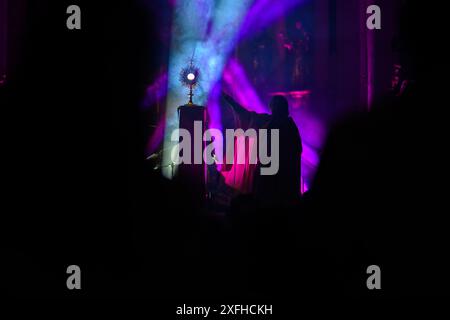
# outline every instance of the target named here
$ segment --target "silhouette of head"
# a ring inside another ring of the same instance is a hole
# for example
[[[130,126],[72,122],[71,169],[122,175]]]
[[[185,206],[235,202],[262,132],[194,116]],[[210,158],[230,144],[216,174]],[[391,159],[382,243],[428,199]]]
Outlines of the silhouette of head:
[[[278,95],[274,96],[273,96],[271,100],[269,105],[272,112],[272,116],[279,119],[286,118],[289,116],[288,103],[287,99],[284,96]]]

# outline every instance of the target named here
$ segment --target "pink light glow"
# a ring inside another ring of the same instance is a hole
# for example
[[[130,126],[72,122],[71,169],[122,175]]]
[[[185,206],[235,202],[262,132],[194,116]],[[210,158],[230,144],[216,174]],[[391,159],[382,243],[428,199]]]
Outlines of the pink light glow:
[[[246,144],[242,139],[235,139],[235,150],[234,163],[229,171],[225,171],[221,172],[221,173],[224,178],[227,185],[243,193],[251,193],[253,180],[255,174],[260,174],[256,172],[257,164],[250,164],[250,154],[249,150],[252,150],[256,141],[250,137],[247,141],[247,149]],[[237,160],[239,154],[244,155],[244,163],[238,163]]]
[[[309,95],[312,92],[309,90],[300,90],[302,91],[297,91],[279,92],[273,92],[268,95],[274,96],[277,95],[281,95],[287,97],[291,97],[295,99],[300,99],[305,96]]]
[[[308,0],[281,0],[277,1],[269,0],[256,0],[248,12],[241,29],[240,37],[244,38],[250,35],[257,33],[275,21],[279,18],[287,14],[287,12],[304,3]]]
[[[268,113],[268,107],[263,104],[255,89],[249,80],[243,68],[236,59],[233,58],[229,60],[223,74],[223,79],[227,87],[232,91],[237,102],[250,111],[253,111],[259,113]],[[252,184],[256,166],[257,165],[249,163],[249,152],[246,152],[245,147],[245,142],[239,139],[235,140],[235,156],[234,163],[229,171],[222,171],[221,173],[224,178],[227,185],[243,193],[248,193],[252,191]],[[237,164],[237,156],[240,152],[245,155],[245,160],[243,164]],[[256,141],[248,141],[249,147]],[[240,125],[236,123],[236,127],[240,127]]]
[[[305,101],[309,96],[311,92],[310,90],[301,90],[303,91],[298,91],[278,92],[273,92],[268,95],[272,96],[279,95],[285,96],[288,99],[291,109],[297,109],[302,107],[305,105]]]
[[[224,71],[223,78],[228,87],[232,90],[236,100],[238,102],[249,110],[259,113],[268,113],[269,111],[268,107],[263,104],[256,91],[249,80],[243,68],[236,59],[232,58],[227,65]]]

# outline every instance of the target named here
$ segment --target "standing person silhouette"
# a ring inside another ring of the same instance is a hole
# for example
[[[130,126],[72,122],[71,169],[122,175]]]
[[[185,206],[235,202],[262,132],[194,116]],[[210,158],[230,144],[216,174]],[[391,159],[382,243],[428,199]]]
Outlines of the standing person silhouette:
[[[279,129],[279,171],[274,175],[261,175],[259,168],[264,167],[259,161],[253,171],[247,174],[251,180],[251,191],[261,203],[268,204],[288,204],[293,202],[299,197],[300,187],[301,163],[302,144],[300,135],[296,125],[293,120],[289,115],[288,102],[284,96],[279,95],[273,96],[269,104],[272,114],[259,114],[254,112],[248,111],[227,94],[223,93],[224,98],[236,113],[243,130],[252,128],[256,130],[263,129],[271,130],[274,129]],[[272,150],[270,138],[268,140],[268,153]]]

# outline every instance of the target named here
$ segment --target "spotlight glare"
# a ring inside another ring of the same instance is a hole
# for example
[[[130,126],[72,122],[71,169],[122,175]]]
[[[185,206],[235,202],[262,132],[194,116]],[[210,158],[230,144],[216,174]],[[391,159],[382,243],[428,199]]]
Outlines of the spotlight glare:
[[[191,81],[195,79],[195,75],[193,73],[189,73],[187,76],[187,79]]]
[[[176,171],[176,165],[173,169],[169,166],[172,161],[171,151],[177,143],[171,139],[172,135],[179,126],[178,106],[184,105],[185,94],[179,87],[178,81],[186,88],[193,89],[197,87],[196,96],[196,104],[206,106],[211,92],[221,78],[224,65],[229,55],[237,42],[242,21],[246,14],[249,7],[254,0],[231,1],[177,0],[173,11],[172,24],[172,32],[168,73],[168,92],[166,102],[163,152],[163,175],[167,178],[172,179]],[[194,57],[198,63],[196,70],[185,67],[188,57]],[[217,102],[212,108],[208,105],[209,113],[214,113],[220,121],[220,112]],[[187,76],[191,73],[196,77],[191,81]],[[185,74],[182,69],[187,69]],[[261,0],[266,4],[266,0]]]

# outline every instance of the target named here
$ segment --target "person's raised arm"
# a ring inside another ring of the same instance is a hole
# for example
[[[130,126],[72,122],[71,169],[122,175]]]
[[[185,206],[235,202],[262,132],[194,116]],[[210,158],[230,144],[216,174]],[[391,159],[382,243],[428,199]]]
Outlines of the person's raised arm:
[[[250,112],[247,110],[243,107],[231,97],[231,96],[224,92],[222,92],[222,95],[226,101],[234,110],[236,112],[239,114],[247,114]]]

